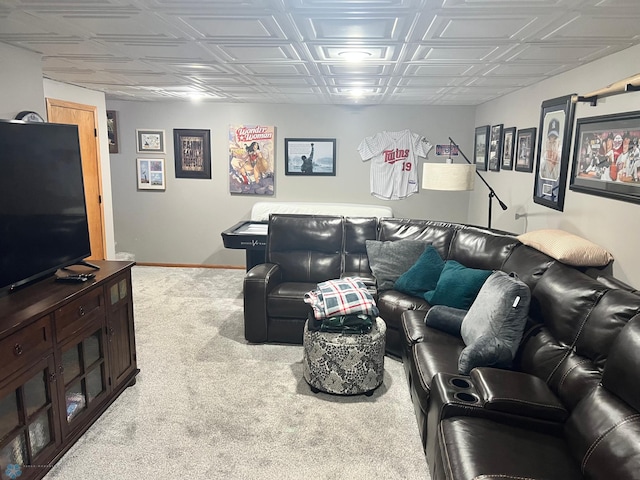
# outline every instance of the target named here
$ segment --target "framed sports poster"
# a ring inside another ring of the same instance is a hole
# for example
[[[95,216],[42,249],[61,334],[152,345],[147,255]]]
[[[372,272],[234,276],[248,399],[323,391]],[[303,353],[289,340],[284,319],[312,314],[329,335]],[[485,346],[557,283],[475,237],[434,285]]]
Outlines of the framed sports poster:
[[[229,186],[231,194],[274,195],[274,163],[275,141],[275,127],[258,125],[230,125],[229,130]]]
[[[584,118],[577,120],[570,188],[573,191],[615,199],[638,204],[640,200],[640,111]]]
[[[544,101],[541,106],[540,124],[538,134],[537,158],[533,201],[537,203],[559,211],[563,211],[569,160],[570,147],[573,124],[575,105],[572,101],[574,94]]]

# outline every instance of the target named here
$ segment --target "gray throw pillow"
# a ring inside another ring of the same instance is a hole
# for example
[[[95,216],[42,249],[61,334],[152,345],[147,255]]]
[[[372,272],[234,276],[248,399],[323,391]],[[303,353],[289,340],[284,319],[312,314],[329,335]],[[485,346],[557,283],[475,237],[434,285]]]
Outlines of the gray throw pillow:
[[[518,278],[514,273],[510,274],[500,271],[496,271],[490,275],[484,284],[463,320],[460,332],[466,347],[461,353],[458,363],[459,374],[468,374],[473,368],[481,366],[509,367],[514,357],[520,343],[528,315],[531,296],[528,286]]]
[[[388,241],[366,240],[365,244],[370,267],[377,281],[377,287],[379,291],[393,289],[395,281],[404,273],[412,267],[425,250],[428,245],[426,241],[412,240],[406,240]]]

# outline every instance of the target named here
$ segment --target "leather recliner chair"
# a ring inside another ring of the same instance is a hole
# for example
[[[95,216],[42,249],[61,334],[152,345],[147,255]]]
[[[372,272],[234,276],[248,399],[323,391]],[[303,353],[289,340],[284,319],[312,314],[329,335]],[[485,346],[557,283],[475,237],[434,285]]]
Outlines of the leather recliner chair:
[[[244,309],[245,337],[247,341],[255,343],[269,342],[301,344],[305,322],[310,311],[309,305],[304,302],[304,294],[316,288],[317,283],[347,276],[358,276],[371,285],[375,284],[369,268],[365,245],[365,239],[376,239],[377,221],[376,217],[353,217],[285,214],[270,214],[266,251],[266,263],[257,265],[248,272],[244,280]]]

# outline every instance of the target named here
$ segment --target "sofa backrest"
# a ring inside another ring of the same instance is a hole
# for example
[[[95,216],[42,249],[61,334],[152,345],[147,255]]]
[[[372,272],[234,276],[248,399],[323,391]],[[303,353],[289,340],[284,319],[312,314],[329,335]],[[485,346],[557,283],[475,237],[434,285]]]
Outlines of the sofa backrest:
[[[301,282],[316,283],[340,277],[342,271],[344,232],[342,216],[331,216],[287,214],[270,214],[266,251],[266,262],[279,264],[283,282]]]
[[[598,480],[638,478],[640,470],[640,444],[637,440],[640,436],[640,383],[637,376],[640,368],[640,316],[635,316],[620,332],[613,343],[609,357],[605,365],[601,383],[582,399],[573,410],[565,426],[565,435],[571,451],[578,463],[585,478]]]
[[[384,218],[379,221],[378,241],[395,241],[404,239],[417,240],[421,240],[433,245],[443,259],[447,258],[452,238],[457,230],[463,227],[462,225],[449,223],[425,220],[394,218]]]
[[[366,240],[375,240],[377,236],[378,221],[376,217],[344,217],[344,236],[343,259],[343,273],[347,273],[350,275],[357,275],[370,276],[371,272],[366,249]]]
[[[533,288],[530,310],[531,323],[523,338],[516,360],[519,369],[537,376],[544,380],[569,409],[573,408],[583,397],[591,392],[599,383],[612,343],[620,331],[631,318],[640,312],[640,296],[624,290],[613,289],[576,269],[555,261],[541,276]]]

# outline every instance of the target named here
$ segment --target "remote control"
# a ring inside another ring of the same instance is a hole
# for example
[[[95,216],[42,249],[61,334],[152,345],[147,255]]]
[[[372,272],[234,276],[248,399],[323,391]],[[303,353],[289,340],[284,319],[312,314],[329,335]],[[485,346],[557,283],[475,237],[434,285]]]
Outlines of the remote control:
[[[71,274],[64,276],[56,277],[56,281],[63,282],[69,282],[74,283],[85,282],[94,277],[95,277],[95,274]]]

